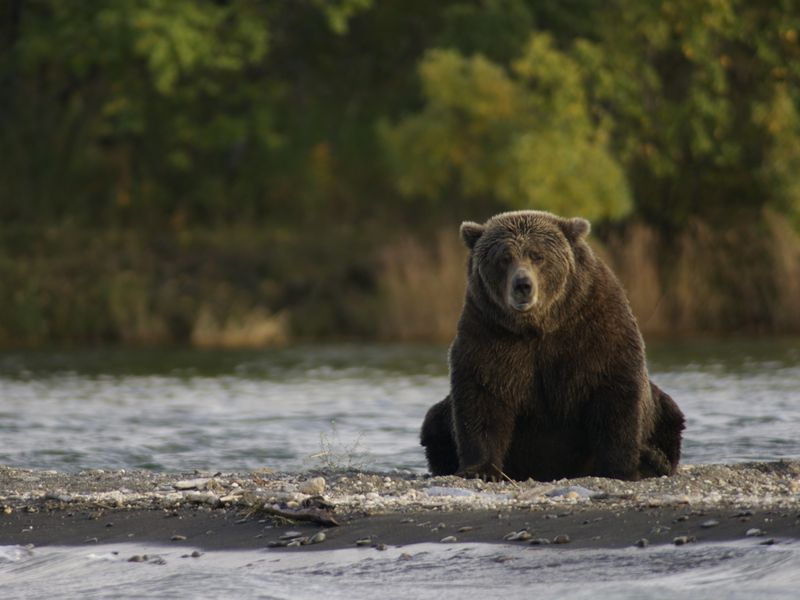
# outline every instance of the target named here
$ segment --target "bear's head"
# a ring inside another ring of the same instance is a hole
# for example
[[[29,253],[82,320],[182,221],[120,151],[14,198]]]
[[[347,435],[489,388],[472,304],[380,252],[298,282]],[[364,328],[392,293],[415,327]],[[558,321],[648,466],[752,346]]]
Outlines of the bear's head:
[[[543,211],[516,211],[496,215],[483,224],[464,222],[460,230],[463,241],[470,250],[469,277],[469,292],[481,303],[490,303],[508,325],[522,326],[526,324],[543,326],[547,316],[565,297],[573,286],[577,257],[591,256],[591,252],[583,240],[590,230],[590,222],[580,218],[565,219]]]

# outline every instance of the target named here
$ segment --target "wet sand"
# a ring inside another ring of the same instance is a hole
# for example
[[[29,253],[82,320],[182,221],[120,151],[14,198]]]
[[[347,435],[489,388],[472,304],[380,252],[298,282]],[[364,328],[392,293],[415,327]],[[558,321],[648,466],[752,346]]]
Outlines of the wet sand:
[[[636,545],[696,543],[749,539],[765,544],[800,538],[800,461],[736,465],[683,466],[675,477],[632,482],[590,478],[544,483],[531,481],[488,484],[454,477],[432,478],[414,474],[342,473],[275,474],[266,472],[237,474],[175,474],[140,471],[90,471],[74,474],[0,467],[0,545],[86,545],[123,542],[146,542],[203,549],[252,549],[276,547],[291,551],[363,547],[365,552],[423,542],[469,542],[547,545],[552,548],[615,548]],[[268,508],[315,514],[315,506],[331,507],[322,511],[341,524],[337,527],[269,515]]]
[[[503,543],[513,545],[548,542],[551,548],[616,548],[645,543],[649,545],[684,543],[720,542],[754,538],[767,545],[800,538],[800,513],[784,511],[752,511],[746,515],[737,512],[669,507],[621,511],[591,510],[528,512],[463,511],[446,513],[435,511],[405,515],[392,514],[345,518],[339,527],[329,528],[307,523],[279,524],[270,519],[246,518],[236,509],[133,510],[19,513],[0,518],[0,545],[86,545],[131,542],[144,542],[210,550],[243,549],[267,549],[289,531],[310,538],[320,531],[326,535],[323,542],[279,549],[284,551],[327,550],[363,546],[365,550],[427,542],[447,543],[452,536],[452,542]],[[530,535],[516,541],[504,540],[507,535],[524,530]],[[753,528],[762,531],[757,536],[747,535]]]

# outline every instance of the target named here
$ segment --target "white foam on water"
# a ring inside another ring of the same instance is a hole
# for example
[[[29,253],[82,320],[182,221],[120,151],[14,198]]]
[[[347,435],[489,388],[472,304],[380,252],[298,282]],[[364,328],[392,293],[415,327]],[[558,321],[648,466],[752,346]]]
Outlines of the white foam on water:
[[[112,598],[279,598],[373,599],[377,596],[413,598],[430,597],[461,600],[486,597],[555,599],[637,598],[702,598],[748,599],[758,596],[795,599],[800,585],[800,543],[783,541],[769,547],[753,542],[597,550],[575,550],[513,545],[465,544],[418,544],[378,551],[370,548],[292,552],[269,550],[203,552],[198,558],[185,548],[123,544],[82,547],[0,547],[0,586],[4,597],[21,599],[49,597]]]

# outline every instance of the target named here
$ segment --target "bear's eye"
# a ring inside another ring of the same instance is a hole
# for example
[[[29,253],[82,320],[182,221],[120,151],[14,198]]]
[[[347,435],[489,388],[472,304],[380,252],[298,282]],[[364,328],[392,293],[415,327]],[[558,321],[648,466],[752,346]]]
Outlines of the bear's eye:
[[[529,254],[529,256],[530,260],[535,264],[539,264],[543,262],[544,261],[544,257],[540,254],[535,252],[533,252]]]
[[[502,266],[506,267],[507,266],[511,263],[512,259],[511,253],[507,250],[505,250],[500,254],[499,261],[500,262]]]

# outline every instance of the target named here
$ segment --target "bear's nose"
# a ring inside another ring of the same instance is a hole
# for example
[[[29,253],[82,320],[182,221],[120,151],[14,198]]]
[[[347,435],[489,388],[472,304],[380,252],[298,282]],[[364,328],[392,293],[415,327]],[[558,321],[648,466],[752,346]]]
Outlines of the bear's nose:
[[[512,289],[516,297],[529,298],[532,292],[533,286],[532,280],[526,275],[519,274],[514,277],[512,284]]]

